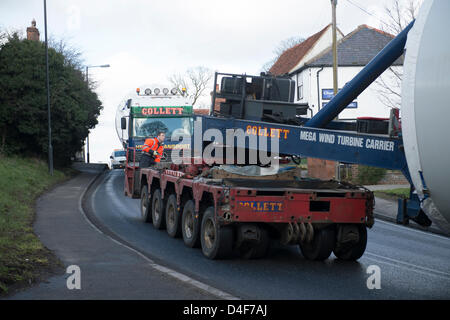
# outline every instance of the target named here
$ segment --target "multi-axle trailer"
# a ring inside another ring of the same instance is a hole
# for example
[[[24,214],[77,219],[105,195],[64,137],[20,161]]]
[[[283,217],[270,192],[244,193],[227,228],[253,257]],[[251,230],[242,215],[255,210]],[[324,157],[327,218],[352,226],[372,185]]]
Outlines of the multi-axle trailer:
[[[285,174],[252,177],[235,175],[218,177],[213,170],[217,168],[202,164],[198,165],[192,164],[182,165],[162,164],[157,168],[143,168],[138,171],[139,183],[134,183],[130,178],[124,187],[127,195],[141,198],[140,207],[142,218],[145,222],[152,222],[157,229],[165,228],[170,237],[182,237],[185,244],[190,247],[201,247],[205,256],[212,259],[229,257],[234,252],[246,258],[260,258],[265,256],[269,247],[270,239],[277,239],[285,245],[299,245],[304,256],[312,260],[323,260],[329,257],[332,251],[339,258],[347,260],[355,260],[362,256],[366,247],[367,237],[366,226],[371,227],[373,223],[373,193],[366,189],[333,181],[324,181],[299,178],[296,169],[287,170]],[[132,177],[133,168],[126,167],[127,177]]]

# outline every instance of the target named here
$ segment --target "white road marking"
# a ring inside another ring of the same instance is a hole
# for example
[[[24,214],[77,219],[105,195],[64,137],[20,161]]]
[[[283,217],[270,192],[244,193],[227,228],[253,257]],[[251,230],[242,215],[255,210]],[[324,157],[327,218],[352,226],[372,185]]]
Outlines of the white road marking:
[[[380,263],[386,263],[386,264],[398,267],[405,267],[409,270],[418,272],[427,275],[433,275],[437,276],[442,277],[448,280],[450,279],[450,273],[445,272],[425,267],[406,262],[391,258],[380,255],[366,251],[363,257],[367,258]],[[376,260],[378,259],[386,260],[390,262]],[[411,268],[416,269],[418,270],[412,270]],[[367,256],[373,256],[373,258]]]
[[[423,235],[433,237],[444,240],[449,241],[450,241],[450,238],[425,231],[419,230],[413,228],[409,228],[401,225],[398,225],[392,222],[389,222],[377,219],[376,222],[377,223],[387,224],[388,225],[396,228],[400,228],[402,230],[406,231],[410,231]]]

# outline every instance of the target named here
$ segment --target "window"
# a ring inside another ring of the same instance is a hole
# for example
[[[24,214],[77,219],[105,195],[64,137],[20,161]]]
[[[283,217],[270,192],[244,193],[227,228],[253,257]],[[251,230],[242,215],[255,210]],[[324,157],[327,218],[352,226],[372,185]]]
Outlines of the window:
[[[298,73],[296,74],[297,82],[297,100],[302,100],[303,98],[303,78],[301,75],[300,77]]]
[[[297,88],[297,100],[299,100],[303,99],[303,85],[299,85]]]
[[[115,151],[114,154],[115,157],[124,157],[126,156],[126,152],[124,151]]]
[[[191,134],[193,118],[191,117],[177,117],[153,118],[150,117],[146,118],[135,118],[133,124],[133,137],[139,137],[143,138],[154,137],[156,136],[158,131],[164,131],[169,141],[173,134],[180,135],[187,134],[187,135]]]

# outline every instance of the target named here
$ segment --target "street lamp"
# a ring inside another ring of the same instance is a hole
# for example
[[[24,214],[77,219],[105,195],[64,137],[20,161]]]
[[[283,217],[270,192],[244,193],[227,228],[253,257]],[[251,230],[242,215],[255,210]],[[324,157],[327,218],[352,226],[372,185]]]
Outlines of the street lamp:
[[[49,73],[49,67],[48,52],[47,29],[47,19],[46,0],[44,0],[44,11],[45,33],[45,45],[46,67],[46,82],[47,96],[48,130],[48,154],[49,168],[49,172],[53,177],[53,150],[52,146],[51,125],[50,100],[50,96]]]
[[[88,70],[90,68],[107,68],[111,66],[108,64],[104,64],[106,65],[88,66],[86,66],[86,82],[89,89],[89,85]],[[89,133],[88,131],[87,142],[87,163],[90,163],[89,143]]]

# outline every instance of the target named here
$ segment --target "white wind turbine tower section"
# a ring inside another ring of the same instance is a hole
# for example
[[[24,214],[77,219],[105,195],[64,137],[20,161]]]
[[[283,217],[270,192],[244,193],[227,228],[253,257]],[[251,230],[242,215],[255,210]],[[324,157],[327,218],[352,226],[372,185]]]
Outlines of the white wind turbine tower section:
[[[402,130],[406,157],[411,177],[420,199],[430,195],[423,202],[423,209],[437,225],[446,231],[450,231],[450,98],[450,39],[445,35],[450,28],[450,0],[428,0],[423,3],[415,23],[408,36],[404,66],[404,75],[402,87]]]

